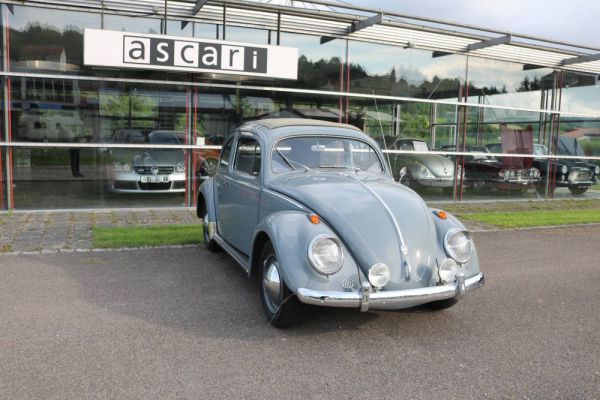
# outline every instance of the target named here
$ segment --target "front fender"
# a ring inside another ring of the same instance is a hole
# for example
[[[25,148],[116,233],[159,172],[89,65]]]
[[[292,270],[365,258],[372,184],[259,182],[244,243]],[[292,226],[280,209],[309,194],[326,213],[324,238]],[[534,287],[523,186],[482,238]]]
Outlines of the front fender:
[[[216,222],[217,218],[216,217],[215,190],[215,183],[214,178],[210,178],[200,184],[200,191],[198,196],[197,209],[197,216],[200,218],[201,201],[205,206],[207,211],[208,217],[208,222]]]
[[[440,244],[443,254],[445,254],[444,243],[444,238],[446,234],[450,229],[455,228],[467,231],[466,227],[452,214],[447,213],[447,219],[442,219],[433,214],[440,210],[434,209],[430,209],[432,212],[432,218],[434,219],[434,223],[436,227],[436,234],[437,242]],[[473,255],[469,261],[463,265],[465,273],[465,277],[468,278],[473,276],[480,272],[479,261],[475,245],[473,251]]]
[[[335,291],[358,291],[360,286],[359,269],[348,249],[342,244],[344,255],[343,265],[339,271],[327,277],[316,272],[311,265],[308,258],[308,247],[311,240],[317,236],[323,234],[337,237],[333,231],[322,221],[318,224],[313,224],[309,221],[306,213],[299,211],[282,211],[270,215],[261,222],[255,231],[253,249],[250,262],[251,268],[259,268],[259,257],[265,239],[270,240],[272,244],[279,262],[282,277],[289,289],[297,294],[297,288],[306,288],[314,290]]]

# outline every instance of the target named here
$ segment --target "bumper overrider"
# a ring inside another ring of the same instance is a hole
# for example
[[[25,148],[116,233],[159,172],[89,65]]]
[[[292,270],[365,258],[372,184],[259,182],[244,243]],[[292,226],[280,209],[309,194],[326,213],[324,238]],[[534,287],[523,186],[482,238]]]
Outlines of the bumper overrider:
[[[383,291],[372,291],[372,287],[368,282],[364,282],[363,286],[359,292],[318,291],[302,288],[297,289],[297,296],[300,301],[307,304],[333,307],[360,308],[362,312],[371,309],[386,309],[390,310],[407,308],[431,302],[460,297],[470,291],[483,285],[485,280],[483,273],[479,273],[472,277],[467,278],[461,273],[456,276],[456,280],[452,283],[443,285],[403,290]]]

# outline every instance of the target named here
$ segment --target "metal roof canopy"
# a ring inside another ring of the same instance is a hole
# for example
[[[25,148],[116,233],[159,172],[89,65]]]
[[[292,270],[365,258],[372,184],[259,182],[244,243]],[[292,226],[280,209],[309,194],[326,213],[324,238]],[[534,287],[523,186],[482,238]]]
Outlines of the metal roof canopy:
[[[143,13],[146,17],[163,18],[159,11],[167,5],[169,18],[184,21],[217,24],[223,24],[226,9],[227,25],[263,29],[281,32],[286,32],[346,39],[433,51],[436,57],[443,53],[464,54],[533,66],[546,67],[592,74],[600,74],[600,48],[520,34],[452,22],[367,8],[321,0],[302,0],[302,3],[314,4],[315,8],[303,8],[250,1],[232,0],[153,0],[138,1],[130,0],[2,0],[4,4],[28,5],[49,8],[58,8],[80,10],[84,9],[90,12],[139,15]],[[373,23],[379,15],[386,16],[379,22]],[[510,35],[511,41],[503,42]],[[318,5],[328,9],[316,9]]]

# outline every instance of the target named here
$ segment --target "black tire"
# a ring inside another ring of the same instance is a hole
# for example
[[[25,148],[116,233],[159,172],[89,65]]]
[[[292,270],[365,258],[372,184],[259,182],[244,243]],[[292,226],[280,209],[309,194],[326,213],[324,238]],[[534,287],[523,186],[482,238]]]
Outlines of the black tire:
[[[299,302],[294,293],[289,290],[279,272],[279,266],[276,254],[271,243],[266,242],[261,252],[258,265],[259,269],[259,285],[261,301],[266,316],[270,324],[278,328],[285,328],[291,326],[296,320],[299,307]],[[277,280],[279,281],[279,285],[273,283]]]
[[[451,298],[444,300],[436,301],[429,303],[425,304],[425,306],[431,310],[435,311],[439,311],[450,308],[456,304],[457,304],[458,300],[455,298]]]
[[[568,188],[571,193],[575,195],[581,195],[585,193],[590,188],[588,187],[573,187],[569,186]]]
[[[218,252],[223,250],[214,239],[209,239],[207,220],[207,211],[206,206],[204,202],[199,200],[198,208],[199,208],[198,212],[202,219],[203,233],[203,239],[204,245],[206,249],[212,252]]]

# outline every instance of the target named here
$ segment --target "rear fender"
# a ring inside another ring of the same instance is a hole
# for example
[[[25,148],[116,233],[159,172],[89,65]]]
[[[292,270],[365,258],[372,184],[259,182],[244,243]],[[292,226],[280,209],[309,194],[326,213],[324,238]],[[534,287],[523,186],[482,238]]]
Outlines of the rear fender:
[[[202,217],[201,212],[201,204],[205,205],[208,215],[208,222],[216,222],[216,216],[215,191],[215,186],[214,178],[209,178],[201,184],[200,189],[198,196],[196,215],[200,218]]]

